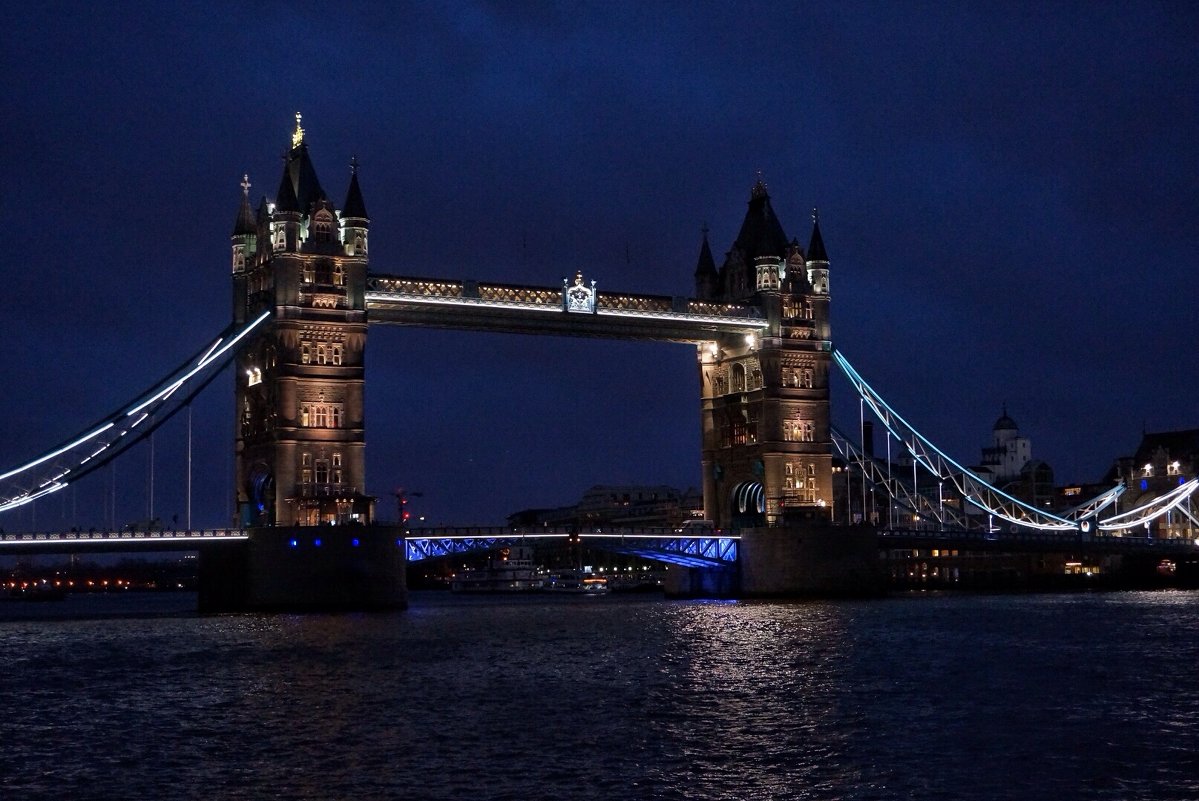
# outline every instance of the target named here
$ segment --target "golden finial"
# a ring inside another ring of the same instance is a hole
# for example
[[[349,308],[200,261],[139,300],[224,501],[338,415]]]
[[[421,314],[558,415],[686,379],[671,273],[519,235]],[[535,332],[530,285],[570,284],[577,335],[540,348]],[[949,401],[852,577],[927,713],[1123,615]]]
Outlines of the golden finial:
[[[297,111],[295,114],[296,126],[294,131],[292,134],[292,147],[294,148],[303,143],[304,130],[301,125],[302,117],[301,113]]]
[[[250,183],[248,178],[248,174],[243,174],[243,180],[240,185],[243,189],[244,196],[248,197],[248,191],[252,184]]]

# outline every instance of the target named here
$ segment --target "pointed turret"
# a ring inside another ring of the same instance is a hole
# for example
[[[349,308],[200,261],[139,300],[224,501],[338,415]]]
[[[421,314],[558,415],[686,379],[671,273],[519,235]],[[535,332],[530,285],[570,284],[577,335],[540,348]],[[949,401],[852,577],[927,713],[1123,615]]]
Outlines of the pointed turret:
[[[360,188],[357,176],[358,160],[354,156],[351,161],[352,174],[342,213],[343,217],[350,218],[369,219]]]
[[[817,209],[813,209],[813,228],[808,249],[808,260],[828,263],[828,258],[819,227],[818,214]]]
[[[808,278],[815,293],[820,294],[829,294],[829,263],[819,226],[818,210],[814,208],[812,213],[813,223],[813,228],[808,250],[807,264],[808,268]]]
[[[772,208],[766,184],[759,178],[752,188],[746,214],[737,237],[722,270],[722,278],[726,294],[733,299],[743,299],[753,293],[757,284],[756,269],[759,257],[769,256],[778,259],[785,258],[788,241],[784,231]]]
[[[247,261],[253,253],[256,243],[257,225],[248,200],[248,192],[251,185],[246,173],[241,184],[243,195],[233,231],[231,236],[232,240],[232,268],[234,273],[243,272],[246,267]]]
[[[351,160],[351,178],[341,216],[342,224],[342,241],[347,256],[366,256],[368,247],[369,218],[359,184],[357,172],[359,163],[355,155]]]
[[[251,185],[248,179],[248,175],[244,175],[242,185],[243,195],[233,231],[232,236],[256,234],[257,230],[254,214],[248,200],[248,190]]]
[[[715,296],[719,278],[708,240],[708,228],[706,224],[702,228],[702,243],[695,273],[695,277],[697,296],[701,299],[710,299]]]

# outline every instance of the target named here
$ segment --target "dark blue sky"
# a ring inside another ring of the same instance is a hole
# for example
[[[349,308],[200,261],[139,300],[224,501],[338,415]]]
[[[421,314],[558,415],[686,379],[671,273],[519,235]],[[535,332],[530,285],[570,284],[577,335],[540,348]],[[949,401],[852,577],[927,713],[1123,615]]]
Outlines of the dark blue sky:
[[[5,102],[0,138],[0,208],[7,236],[3,284],[6,367],[0,402],[0,465],[11,466],[59,442],[137,394],[223,327],[230,317],[229,239],[244,171],[256,195],[274,193],[294,111],[301,110],[320,180],[340,204],[355,153],[372,222],[372,271],[552,285],[577,268],[609,290],[689,294],[704,220],[719,260],[735,236],[756,171],[762,171],[787,234],[806,241],[815,204],[832,263],[833,340],[898,410],[957,458],[973,463],[1003,403],[1062,481],[1099,479],[1115,457],[1133,450],[1142,431],[1198,427],[1194,269],[1197,247],[1199,15],[1191,4],[738,4],[456,5],[421,11],[379,4],[216,3],[173,7],[16,5],[7,9],[0,50]],[[387,496],[399,484],[424,493],[420,509],[436,522],[496,522],[518,507],[570,503],[593,483],[699,484],[697,378],[692,347],[373,328],[368,349],[368,491]],[[197,407],[197,523],[224,520],[227,510],[233,393],[227,377]],[[155,514],[182,513],[181,425],[158,434]],[[139,449],[116,468],[119,519],[145,517],[146,456]],[[39,506],[38,527],[66,518],[102,522],[97,488]],[[836,415],[850,428],[857,411],[845,383],[834,384]]]

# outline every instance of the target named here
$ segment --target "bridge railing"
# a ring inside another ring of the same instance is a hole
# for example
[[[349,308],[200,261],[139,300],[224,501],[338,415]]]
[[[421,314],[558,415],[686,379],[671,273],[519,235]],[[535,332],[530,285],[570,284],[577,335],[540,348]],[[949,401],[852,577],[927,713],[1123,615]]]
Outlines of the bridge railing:
[[[413,561],[486,551],[522,544],[534,544],[539,541],[558,540],[584,545],[593,545],[601,549],[688,567],[717,568],[730,566],[737,561],[740,538],[738,534],[711,529],[633,528],[577,526],[526,528],[498,527],[461,527],[411,530],[405,537],[407,559]]]
[[[432,278],[373,275],[368,278],[367,289],[371,292],[424,301],[471,302],[529,308],[564,308],[564,289],[560,287],[544,287],[508,284],[482,283],[471,280],[456,281]],[[722,303],[672,296],[597,291],[595,302],[597,313],[703,317],[757,321],[765,319],[760,308],[750,304]]]
[[[221,529],[138,531],[123,530],[109,531],[24,532],[20,533],[0,533],[0,546],[9,545],[27,545],[63,543],[99,544],[117,542],[147,542],[209,540],[239,540],[248,538],[247,532],[242,529]]]

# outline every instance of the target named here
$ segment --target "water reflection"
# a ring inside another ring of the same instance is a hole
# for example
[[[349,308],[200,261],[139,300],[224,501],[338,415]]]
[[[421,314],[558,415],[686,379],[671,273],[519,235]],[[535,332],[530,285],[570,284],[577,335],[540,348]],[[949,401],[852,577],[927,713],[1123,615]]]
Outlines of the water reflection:
[[[1083,798],[1199,798],[1199,706],[1197,594],[1129,593],[1111,595],[952,597],[849,603],[709,603],[617,598],[491,599],[417,595],[405,614],[211,617],[120,608],[51,620],[0,619],[0,713],[7,741],[0,751],[0,774],[14,797],[283,797],[544,798]]]

